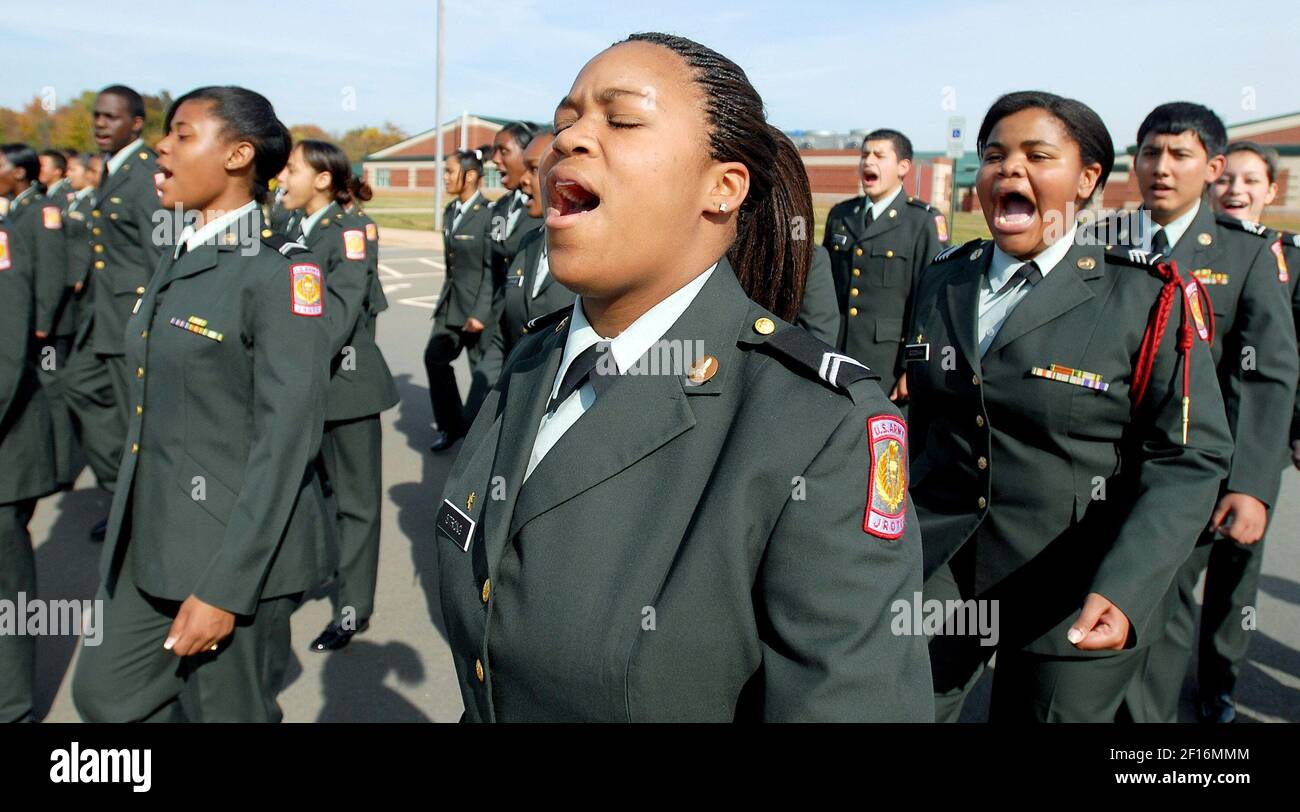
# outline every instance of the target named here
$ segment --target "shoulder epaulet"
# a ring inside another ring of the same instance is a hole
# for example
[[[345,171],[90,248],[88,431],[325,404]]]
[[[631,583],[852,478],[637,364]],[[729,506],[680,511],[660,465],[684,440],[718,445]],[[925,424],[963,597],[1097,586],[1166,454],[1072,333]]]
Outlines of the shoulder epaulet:
[[[299,242],[290,240],[282,234],[276,233],[268,229],[264,229],[262,235],[262,241],[286,257],[301,253],[306,253],[309,249],[303,244]]]
[[[907,199],[908,204],[921,208],[926,211],[932,213],[939,213],[937,209],[936,209],[927,202],[918,197],[908,196]]]
[[[1165,255],[1139,249],[1125,249],[1108,246],[1105,255],[1106,263],[1153,269],[1160,262],[1165,259]]]
[[[880,376],[856,359],[837,352],[831,347],[800,328],[792,325],[784,325],[767,335],[764,345],[771,348],[779,355],[835,389],[848,393],[850,385],[862,379],[880,380]],[[775,324],[771,319],[760,318],[755,322],[754,330],[759,333]]]
[[[1262,237],[1266,236],[1268,230],[1265,225],[1251,221],[1231,217],[1224,215],[1218,215],[1215,220],[1220,226]]]
[[[955,257],[966,249],[977,246],[983,240],[976,238],[963,244],[950,246],[937,254],[932,260],[932,264],[946,261]]]
[[[1284,245],[1289,245],[1293,247],[1300,248],[1300,234],[1297,234],[1285,231],[1279,231],[1279,237]]]
[[[539,330],[557,322],[569,315],[575,305],[570,304],[549,313],[530,320],[523,329],[523,333],[533,333]]]

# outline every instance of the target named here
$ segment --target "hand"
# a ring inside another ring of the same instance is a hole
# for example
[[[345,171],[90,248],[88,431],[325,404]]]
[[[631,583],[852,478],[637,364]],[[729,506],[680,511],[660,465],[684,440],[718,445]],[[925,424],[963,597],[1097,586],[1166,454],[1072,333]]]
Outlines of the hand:
[[[1291,442],[1291,458],[1293,466],[1299,470],[1300,470],[1300,438]]]
[[[1084,606],[1067,634],[1068,639],[1077,649],[1088,651],[1113,650],[1122,650],[1127,642],[1131,626],[1129,620],[1117,606],[1098,593],[1089,593],[1086,599]]]
[[[49,335],[45,332],[38,330],[34,332],[35,337],[39,340],[45,340]]]
[[[192,594],[183,603],[170,628],[163,648],[178,656],[189,656],[216,649],[219,642],[233,633],[236,615],[204,602]]]
[[[485,324],[473,317],[469,317],[464,325],[463,330],[470,333],[481,333],[485,328]]]
[[[78,281],[73,285],[74,294],[80,294],[84,287],[84,281]]]
[[[908,391],[907,376],[905,371],[898,379],[891,391],[889,395],[889,399],[894,402],[900,402],[908,400],[909,395]]]
[[[1241,544],[1250,545],[1259,541],[1263,536],[1267,526],[1267,507],[1259,500],[1246,494],[1230,492],[1224,495],[1218,504],[1212,516],[1209,529]]]

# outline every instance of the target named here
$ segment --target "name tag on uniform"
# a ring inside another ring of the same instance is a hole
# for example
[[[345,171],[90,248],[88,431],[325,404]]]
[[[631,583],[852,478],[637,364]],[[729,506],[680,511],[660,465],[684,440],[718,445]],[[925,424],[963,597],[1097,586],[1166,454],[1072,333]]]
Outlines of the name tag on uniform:
[[[930,359],[930,343],[921,343],[905,344],[904,351],[904,363],[923,362],[928,362]]]
[[[476,522],[449,501],[444,500],[437,515],[435,524],[437,529],[459,546],[463,551],[468,552],[476,526]]]
[[[848,244],[848,234],[836,233],[831,236],[836,247],[842,247]]]

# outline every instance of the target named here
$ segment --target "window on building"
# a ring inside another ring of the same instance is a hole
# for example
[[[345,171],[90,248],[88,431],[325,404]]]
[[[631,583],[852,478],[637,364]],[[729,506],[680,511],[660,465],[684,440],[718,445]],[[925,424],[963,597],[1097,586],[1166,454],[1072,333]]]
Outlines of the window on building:
[[[376,188],[390,188],[390,169],[376,169],[374,172],[374,184]]]

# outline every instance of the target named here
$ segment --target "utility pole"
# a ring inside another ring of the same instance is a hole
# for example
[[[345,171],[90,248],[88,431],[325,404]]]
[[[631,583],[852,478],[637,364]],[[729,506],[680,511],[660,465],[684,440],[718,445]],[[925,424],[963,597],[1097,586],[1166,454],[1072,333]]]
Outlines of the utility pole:
[[[443,188],[444,154],[441,128],[442,118],[442,85],[444,60],[443,56],[444,34],[444,0],[437,0],[436,25],[437,29],[436,52],[435,107],[436,156],[435,167],[435,231],[441,232],[443,227]]]

